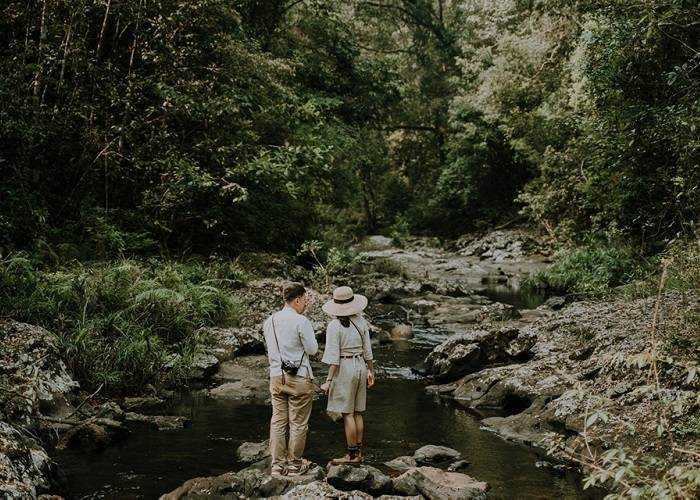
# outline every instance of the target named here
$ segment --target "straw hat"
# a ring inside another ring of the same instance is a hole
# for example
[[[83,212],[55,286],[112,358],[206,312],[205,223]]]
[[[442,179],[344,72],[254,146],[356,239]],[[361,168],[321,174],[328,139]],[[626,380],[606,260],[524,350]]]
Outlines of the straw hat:
[[[358,313],[365,309],[368,303],[368,299],[364,296],[359,294],[354,294],[352,289],[347,286],[343,286],[336,288],[333,292],[333,299],[325,303],[322,307],[323,311],[329,315],[334,316],[350,316]]]

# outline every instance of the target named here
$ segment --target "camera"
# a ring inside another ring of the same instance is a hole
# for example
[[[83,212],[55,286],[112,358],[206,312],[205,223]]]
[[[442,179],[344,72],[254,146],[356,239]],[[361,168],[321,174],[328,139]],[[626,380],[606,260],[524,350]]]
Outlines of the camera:
[[[281,362],[281,368],[284,372],[290,374],[288,375],[296,376],[300,367],[290,362],[283,360]]]

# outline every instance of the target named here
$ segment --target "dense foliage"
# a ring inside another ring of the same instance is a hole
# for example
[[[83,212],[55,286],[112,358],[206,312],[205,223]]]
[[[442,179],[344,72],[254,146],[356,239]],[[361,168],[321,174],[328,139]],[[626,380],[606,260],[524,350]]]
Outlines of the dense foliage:
[[[235,264],[216,262],[205,265],[197,262],[181,263],[155,261],[147,263],[125,260],[109,264],[81,265],[53,271],[42,271],[24,254],[0,260],[0,309],[18,320],[39,324],[58,334],[62,354],[73,374],[87,388],[104,387],[105,392],[142,390],[146,384],[157,384],[186,378],[189,365],[208,340],[202,327],[235,324],[240,313],[240,306],[230,293],[244,282],[245,274]]]
[[[336,242],[359,233],[393,227],[449,235],[523,214],[550,231],[573,239],[589,232],[633,239],[646,252],[674,235],[687,233],[700,208],[698,142],[700,43],[697,2],[686,0],[620,1],[614,0],[538,1],[362,0],[339,2],[312,0],[271,2],[207,0],[158,2],[102,0],[6,1],[0,9],[0,171],[0,249],[39,249],[52,260],[158,252],[232,253],[246,248],[291,249],[310,238]]]

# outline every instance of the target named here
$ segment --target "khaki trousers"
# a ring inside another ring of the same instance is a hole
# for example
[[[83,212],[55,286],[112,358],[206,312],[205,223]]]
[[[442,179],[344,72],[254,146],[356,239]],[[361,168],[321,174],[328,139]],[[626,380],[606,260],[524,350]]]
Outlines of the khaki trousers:
[[[284,382],[282,376],[272,377],[270,381],[270,388],[272,408],[272,415],[270,427],[270,449],[273,465],[290,461],[300,461],[305,447],[308,430],[308,423],[312,408],[313,384],[311,379],[284,374]],[[294,390],[285,392],[285,386]],[[288,394],[292,392],[299,395]]]

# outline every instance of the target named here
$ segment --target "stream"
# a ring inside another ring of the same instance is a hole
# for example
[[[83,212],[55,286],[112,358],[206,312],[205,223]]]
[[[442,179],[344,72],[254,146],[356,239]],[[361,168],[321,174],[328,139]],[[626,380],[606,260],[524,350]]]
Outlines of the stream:
[[[602,498],[601,492],[582,490],[579,476],[572,472],[561,472],[535,465],[546,459],[543,451],[506,441],[481,427],[478,419],[499,414],[478,415],[463,409],[454,403],[427,394],[425,388],[430,382],[415,375],[411,369],[422,361],[432,348],[452,334],[447,329],[416,327],[413,338],[375,347],[378,384],[368,392],[368,410],[365,416],[365,462],[386,470],[382,463],[402,455],[410,455],[421,446],[428,444],[444,445],[457,449],[470,464],[463,472],[490,484],[489,498],[548,499]],[[134,430],[127,439],[100,452],[89,453],[77,450],[56,451],[53,456],[67,476],[70,498],[155,498],[174,489],[189,479],[200,476],[211,476],[243,468],[234,458],[235,449],[244,441],[258,442],[267,438],[271,408],[267,405],[242,401],[213,399],[199,391],[152,409],[153,414],[183,415],[191,419],[191,427],[174,431]],[[484,276],[509,269],[507,264],[488,265],[478,259],[421,252],[392,251],[387,255],[400,260],[413,276],[438,277],[448,276],[471,288],[480,288],[482,298],[511,305],[519,309],[532,309],[543,301],[545,297],[523,294],[511,283],[483,287]],[[325,398],[317,396],[314,405],[306,451],[306,458],[323,465],[344,453],[342,426],[331,421],[324,413]],[[317,380],[324,380],[326,368],[316,363],[314,369]],[[521,264],[510,265],[515,277],[522,276]]]
[[[471,464],[465,472],[491,485],[490,496],[494,498],[555,498],[559,499],[596,498],[580,489],[578,476],[571,473],[560,475],[534,465],[544,457],[534,449],[508,442],[480,428],[478,418],[448,402],[441,402],[424,392],[426,382],[412,377],[410,367],[426,355],[442,335],[422,330],[410,341],[401,341],[375,350],[378,365],[383,367],[383,374],[374,388],[368,392],[368,411],[366,415],[366,463],[377,465],[401,455],[405,455],[426,444],[442,444],[459,450]],[[177,431],[134,431],[128,439],[101,452],[63,451],[55,457],[67,476],[71,498],[156,498],[194,477],[215,475],[242,468],[234,460],[234,451],[243,441],[261,441],[267,438],[270,406],[241,402],[217,400],[192,393],[155,411],[186,416],[192,420],[191,427]],[[342,428],[325,416],[323,399],[318,398],[314,404],[307,447],[307,458],[321,464],[343,453]],[[316,366],[316,378],[326,375],[321,366]]]

